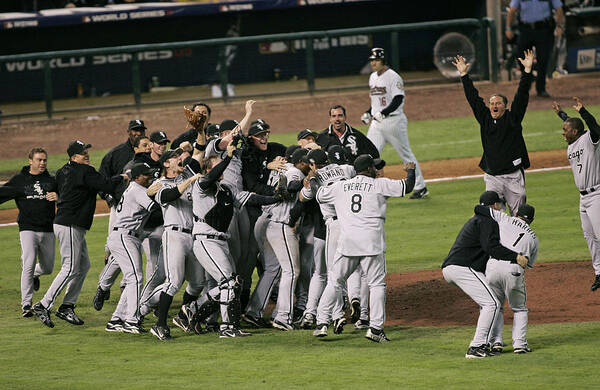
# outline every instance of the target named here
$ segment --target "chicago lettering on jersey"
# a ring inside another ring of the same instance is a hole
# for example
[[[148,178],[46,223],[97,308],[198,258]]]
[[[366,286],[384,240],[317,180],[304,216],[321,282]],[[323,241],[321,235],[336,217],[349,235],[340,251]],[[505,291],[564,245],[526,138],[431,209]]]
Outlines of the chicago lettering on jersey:
[[[568,153],[568,159],[570,160],[575,158],[579,161],[583,156],[584,150],[583,148],[581,149],[580,149],[570,153]]]

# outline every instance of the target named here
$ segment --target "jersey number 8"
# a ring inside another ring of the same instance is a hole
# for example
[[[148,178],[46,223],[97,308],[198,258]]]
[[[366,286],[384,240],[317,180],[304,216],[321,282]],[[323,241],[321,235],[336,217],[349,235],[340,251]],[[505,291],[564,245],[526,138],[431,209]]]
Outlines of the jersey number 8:
[[[361,200],[362,202],[362,196],[359,194],[354,194],[351,199],[351,210],[353,213],[357,213],[361,211],[362,207]]]

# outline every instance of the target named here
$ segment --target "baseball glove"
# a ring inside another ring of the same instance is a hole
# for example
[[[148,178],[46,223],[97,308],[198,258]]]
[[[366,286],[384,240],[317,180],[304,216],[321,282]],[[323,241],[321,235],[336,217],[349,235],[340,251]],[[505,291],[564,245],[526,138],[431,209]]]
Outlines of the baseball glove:
[[[194,129],[199,130],[203,129],[207,118],[203,113],[195,111],[191,111],[191,110],[184,106],[184,111],[186,118],[188,122]]]
[[[292,199],[293,199],[293,194],[290,193],[287,188],[287,178],[283,173],[279,178],[277,186],[275,187],[275,191],[274,196],[279,199],[283,201],[288,201]]]

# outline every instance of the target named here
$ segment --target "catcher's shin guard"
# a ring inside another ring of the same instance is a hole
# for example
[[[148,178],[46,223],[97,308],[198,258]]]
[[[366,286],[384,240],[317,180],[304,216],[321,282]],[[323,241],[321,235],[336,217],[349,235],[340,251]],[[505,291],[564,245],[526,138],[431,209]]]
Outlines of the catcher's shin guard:
[[[197,310],[194,316],[194,321],[199,323],[204,321],[212,314],[218,310],[219,306],[219,302],[214,300],[209,294],[206,294],[207,299],[201,304],[197,306]]]

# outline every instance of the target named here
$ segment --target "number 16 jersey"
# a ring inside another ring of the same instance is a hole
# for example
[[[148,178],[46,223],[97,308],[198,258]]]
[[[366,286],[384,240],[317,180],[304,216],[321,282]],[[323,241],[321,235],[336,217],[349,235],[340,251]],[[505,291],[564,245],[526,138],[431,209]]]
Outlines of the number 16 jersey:
[[[400,95],[405,96],[403,80],[400,75],[390,68],[388,69],[379,76],[376,71],[370,75],[369,82],[371,105],[371,115],[380,112],[388,106],[396,95]],[[389,114],[391,115],[395,115],[403,112],[404,100],[397,109]]]

